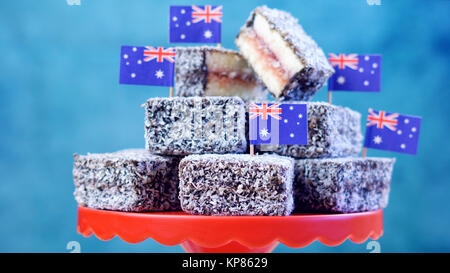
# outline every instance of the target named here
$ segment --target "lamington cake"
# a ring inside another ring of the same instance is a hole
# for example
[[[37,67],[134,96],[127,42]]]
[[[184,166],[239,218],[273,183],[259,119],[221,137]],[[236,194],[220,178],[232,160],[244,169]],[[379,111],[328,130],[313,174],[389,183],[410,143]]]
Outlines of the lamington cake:
[[[246,100],[259,99],[263,99],[267,98],[267,90],[264,86],[255,76],[253,71],[248,65],[239,52],[232,50],[217,47],[205,46],[199,47],[177,47],[176,52],[175,79],[175,91],[177,96],[238,96]]]
[[[130,149],[112,153],[100,154],[74,155],[73,175],[75,187],[74,197],[77,203],[81,206],[97,209],[140,212],[149,211],[163,211],[180,210],[178,195],[178,170],[179,158],[173,157],[153,155],[143,149]]]
[[[182,159],[179,166],[180,190],[179,196],[182,209],[190,214],[211,215],[289,215],[293,209],[293,193],[292,189],[294,161],[289,158],[275,155],[253,156],[246,154],[228,154],[224,155],[207,154],[203,155],[191,155]]]
[[[259,152],[273,152],[280,155],[289,156],[296,158],[317,158],[340,157],[356,156],[361,152],[363,135],[362,137],[360,121],[361,114],[350,109],[323,102],[289,102],[292,103],[303,103],[307,104],[308,127],[308,145],[259,145],[255,146],[255,150]]]
[[[334,71],[322,50],[311,37],[307,35],[296,19],[289,13],[275,9],[271,9],[266,6],[261,6],[252,11],[249,18],[234,41],[241,53],[274,97],[280,100],[296,100],[307,101],[322,87]]]
[[[395,158],[336,158],[334,159],[308,159],[296,160],[295,169],[294,195],[295,205],[295,211],[302,212],[319,212],[342,213],[358,212],[375,210],[387,207],[392,172]]]
[[[185,97],[163,98],[151,98],[145,104],[145,131],[146,149],[152,153],[166,155],[184,155],[206,153],[240,153],[246,151],[247,143],[245,136],[245,104],[241,98],[237,97],[218,97]]]

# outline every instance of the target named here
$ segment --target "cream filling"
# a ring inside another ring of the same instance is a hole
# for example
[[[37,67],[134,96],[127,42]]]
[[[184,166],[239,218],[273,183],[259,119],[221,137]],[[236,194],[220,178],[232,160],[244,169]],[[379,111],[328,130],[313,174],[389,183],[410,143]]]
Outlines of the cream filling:
[[[205,96],[239,96],[245,99],[250,98],[260,97],[263,92],[262,87],[257,84],[252,71],[245,60],[238,54],[234,54],[227,52],[215,51],[207,51],[206,54],[205,64],[207,68],[207,82],[205,90]]]
[[[298,56],[294,53],[292,48],[290,48],[289,44],[284,40],[280,33],[272,29],[269,24],[265,17],[264,17],[259,14],[257,12],[254,18],[253,26],[254,30],[259,38],[263,40],[267,48],[275,55],[277,59],[281,64],[284,70],[288,71],[288,78],[290,78],[298,72],[302,70],[304,66]]]
[[[221,74],[223,73],[233,75],[233,74],[237,75],[238,74],[242,76],[242,78],[252,78],[252,73],[251,69],[246,62],[240,55],[226,52],[216,51],[206,51],[206,57],[205,62],[208,72],[211,72]]]

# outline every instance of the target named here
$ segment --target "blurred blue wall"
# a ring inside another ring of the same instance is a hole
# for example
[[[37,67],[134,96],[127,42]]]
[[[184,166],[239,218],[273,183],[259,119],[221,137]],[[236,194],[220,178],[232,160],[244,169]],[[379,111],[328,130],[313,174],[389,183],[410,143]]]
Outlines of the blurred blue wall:
[[[190,4],[221,3],[203,1],[81,0],[81,6],[69,6],[65,0],[37,1],[0,1],[0,221],[0,252],[66,252],[66,243],[74,240],[80,242],[82,252],[180,252],[182,247],[165,247],[151,240],[134,245],[125,243],[118,238],[105,242],[94,237],[84,238],[76,232],[76,204],[73,198],[72,153],[109,152],[124,148],[144,146],[143,111],[138,106],[151,96],[168,96],[167,88],[122,85],[118,83],[120,45],[168,45],[168,5],[173,4]],[[236,48],[232,40],[254,6],[264,4],[292,12],[308,32],[326,52],[383,53],[383,89],[381,93],[335,93],[333,97],[335,104],[348,106],[363,113],[363,120],[369,107],[390,111],[423,116],[418,156],[413,156],[370,150],[369,156],[396,156],[397,160],[394,171],[389,205],[385,212],[385,233],[379,240],[382,252],[422,252],[450,250],[450,168],[448,136],[450,132],[449,88],[450,68],[450,1],[382,1],[382,6],[369,6],[365,0],[341,1],[326,0],[310,1],[224,1],[223,47]],[[367,252],[366,245],[347,242],[333,249],[317,242],[303,249],[294,249],[279,245],[275,252]],[[313,100],[326,100],[326,90],[321,90]]]

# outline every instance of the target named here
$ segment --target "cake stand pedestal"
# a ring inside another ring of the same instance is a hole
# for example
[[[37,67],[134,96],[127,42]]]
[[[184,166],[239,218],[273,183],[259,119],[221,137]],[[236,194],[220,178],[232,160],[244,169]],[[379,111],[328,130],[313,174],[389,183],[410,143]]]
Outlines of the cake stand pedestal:
[[[304,247],[317,240],[328,246],[336,246],[348,239],[355,243],[364,243],[369,237],[374,240],[378,239],[383,233],[383,215],[382,210],[358,213],[338,214],[294,214],[290,216],[208,216],[192,215],[182,212],[169,212],[135,213],[100,210],[78,207],[78,216],[77,231],[84,236],[88,237],[94,234],[101,240],[109,240],[116,236],[129,243],[138,243],[147,239],[151,238],[161,244],[169,246],[181,244],[186,252],[215,253],[219,252],[236,253],[254,253],[271,252],[279,242],[289,247],[296,248]]]

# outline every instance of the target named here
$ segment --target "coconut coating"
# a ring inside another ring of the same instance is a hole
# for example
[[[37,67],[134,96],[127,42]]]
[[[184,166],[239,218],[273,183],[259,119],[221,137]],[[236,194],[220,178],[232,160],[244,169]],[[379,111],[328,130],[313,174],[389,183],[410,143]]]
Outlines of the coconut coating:
[[[100,154],[74,155],[73,177],[75,186],[74,196],[78,205],[96,209],[142,212],[147,211],[163,211],[180,210],[178,195],[178,166],[180,159],[175,157],[153,155],[144,149],[130,149],[112,153]]]
[[[332,159],[306,159],[296,160],[295,167],[294,197],[295,203],[295,210],[301,212],[319,212],[342,213],[369,211],[385,208],[388,203],[392,171],[395,160],[394,158],[336,158]]]
[[[182,209],[190,214],[211,215],[289,215],[293,209],[293,191],[292,186],[294,161],[290,158],[274,155],[252,156],[246,154],[236,155],[228,154],[224,155],[210,154],[203,155],[192,155],[184,158],[180,163],[180,192],[179,196]]]
[[[240,153],[245,151],[247,147],[247,142],[245,136],[245,103],[238,97],[221,97],[185,97],[163,98],[151,98],[145,104],[145,131],[146,149],[151,152],[156,154],[171,155],[184,155],[206,153]]]
[[[188,48],[177,47],[176,52],[175,77],[174,86],[175,84],[175,91],[177,96],[202,96],[206,88],[207,78],[207,73],[205,63],[205,53],[202,47]]]

